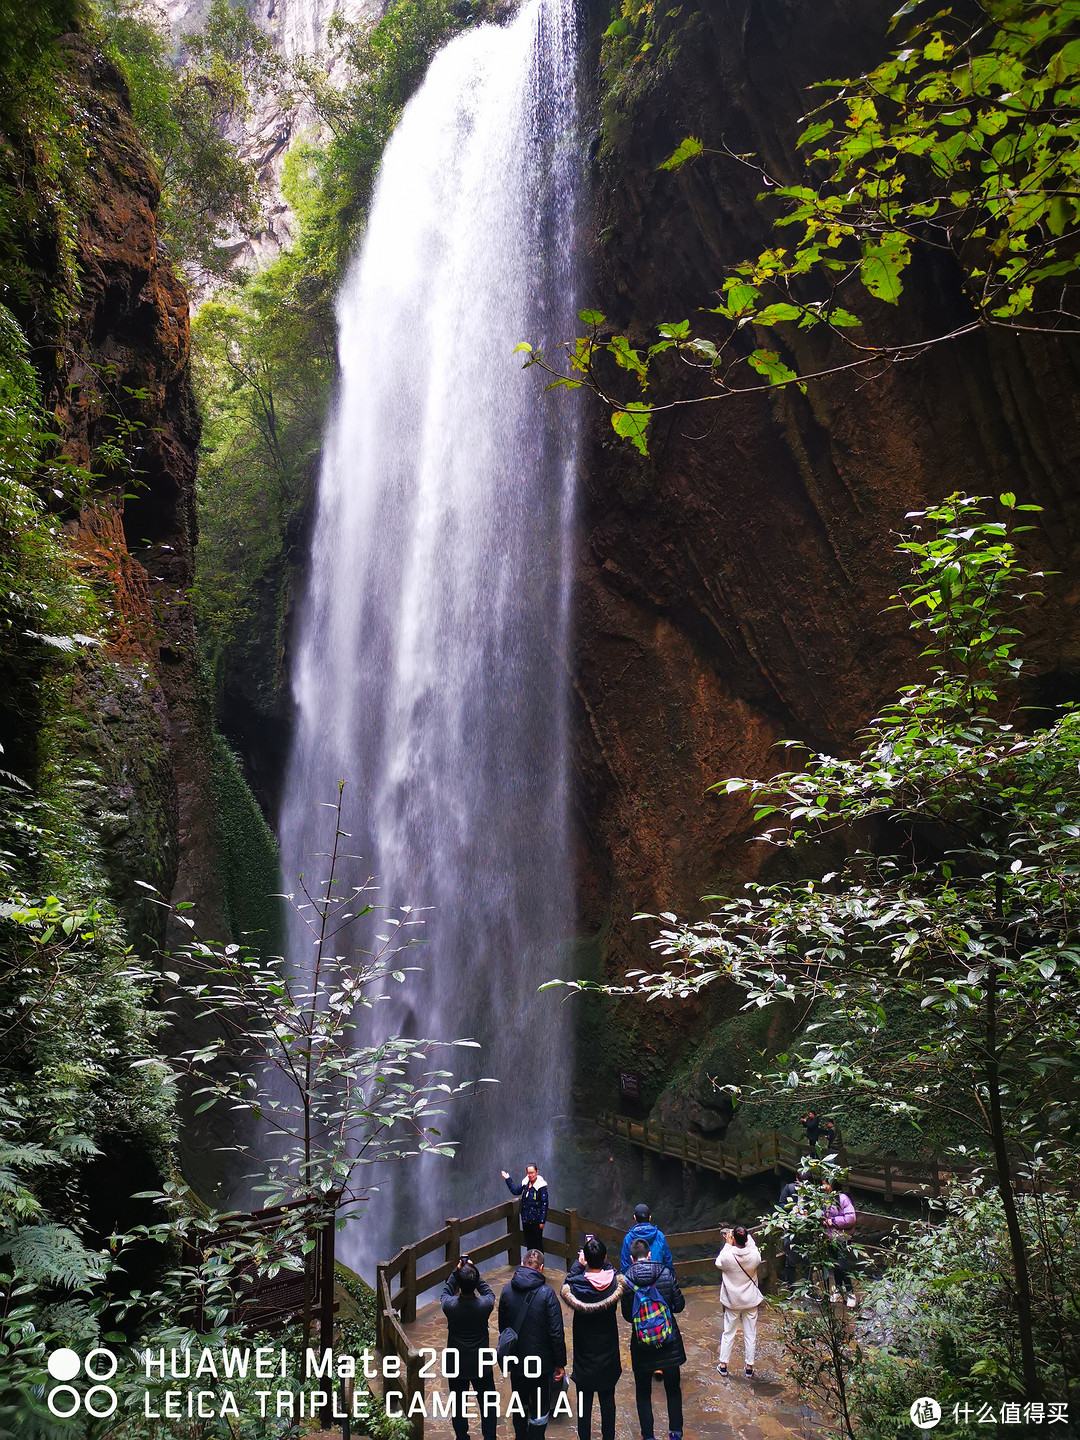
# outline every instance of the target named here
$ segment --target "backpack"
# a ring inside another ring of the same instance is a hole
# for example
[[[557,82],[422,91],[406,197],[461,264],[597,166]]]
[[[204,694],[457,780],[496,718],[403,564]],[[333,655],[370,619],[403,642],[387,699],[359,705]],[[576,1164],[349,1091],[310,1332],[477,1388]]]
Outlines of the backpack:
[[[635,1296],[632,1314],[632,1336],[639,1344],[650,1347],[660,1347],[672,1338],[673,1326],[671,1314],[655,1285],[651,1285],[643,1290],[635,1286]]]

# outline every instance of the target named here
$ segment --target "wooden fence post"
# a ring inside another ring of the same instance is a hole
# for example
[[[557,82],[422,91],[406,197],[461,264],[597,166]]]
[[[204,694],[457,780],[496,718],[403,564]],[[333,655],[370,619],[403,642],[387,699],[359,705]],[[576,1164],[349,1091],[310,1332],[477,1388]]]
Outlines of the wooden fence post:
[[[411,1351],[406,1362],[406,1381],[405,1385],[407,1414],[413,1395],[418,1393],[423,1397],[425,1390],[425,1382],[420,1375],[421,1357],[419,1353]],[[411,1432],[412,1440],[423,1440],[424,1430],[423,1408],[419,1407],[419,1413],[411,1419]]]
[[[335,1303],[335,1261],[336,1209],[324,1225],[321,1236],[320,1255],[320,1348],[324,1351],[333,1347],[334,1339],[333,1334]],[[332,1402],[329,1397],[322,1411],[321,1423],[324,1429],[332,1428]],[[327,1395],[332,1396],[332,1380]]]
[[[386,1343],[384,1313],[384,1293],[389,1293],[389,1283],[386,1279],[386,1264],[380,1262],[376,1267],[376,1283],[375,1344],[377,1350],[382,1351],[386,1350]]]
[[[513,1202],[509,1202],[507,1206],[506,1222],[507,1226],[507,1259],[509,1265],[516,1267],[521,1264],[522,1254],[521,1244],[522,1240],[522,1235],[517,1216],[516,1208]]]
[[[416,1307],[417,1295],[416,1291],[417,1265],[415,1250],[411,1245],[407,1250],[402,1281],[403,1304],[400,1312],[403,1323],[414,1323],[416,1318]]]
[[[885,1203],[892,1203],[894,1198],[893,1191],[893,1178],[891,1160],[893,1152],[885,1152],[883,1159],[884,1193],[884,1199]]]
[[[931,1170],[930,1174],[931,1196],[936,1199],[940,1198],[941,1188],[939,1170],[939,1163],[937,1157],[932,1157],[930,1163]]]
[[[460,1256],[460,1241],[461,1225],[460,1218],[445,1219],[445,1224],[450,1233],[445,1248],[445,1261],[456,1266]]]
[[[779,1138],[775,1129],[772,1133],[773,1173],[778,1176],[781,1174],[780,1156],[780,1147]]]

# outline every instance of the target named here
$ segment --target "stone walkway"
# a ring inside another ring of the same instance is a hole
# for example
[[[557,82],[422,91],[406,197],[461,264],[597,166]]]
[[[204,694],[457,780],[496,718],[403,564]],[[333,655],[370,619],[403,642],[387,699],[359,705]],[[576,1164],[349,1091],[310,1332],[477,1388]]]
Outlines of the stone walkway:
[[[744,1379],[741,1338],[736,1340],[729,1377],[723,1378],[715,1372],[722,1318],[716,1285],[695,1285],[686,1288],[686,1308],[678,1318],[688,1360],[682,1371],[685,1440],[817,1440],[821,1433],[785,1378],[771,1307],[767,1301],[759,1310],[758,1349],[753,1380]],[[623,1374],[616,1392],[618,1440],[639,1440],[629,1353],[629,1326],[620,1321],[623,1349]],[[406,1328],[414,1346],[441,1349],[446,1343],[446,1323],[437,1301],[419,1309],[416,1322]],[[564,1416],[548,1425],[549,1440],[574,1440],[574,1422]],[[653,1399],[658,1438],[666,1434],[663,1385],[655,1381]],[[425,1424],[425,1440],[445,1440],[453,1434],[448,1420],[429,1419]],[[484,1274],[497,1296],[513,1271],[505,1268]],[[565,1276],[562,1271],[550,1266],[544,1275],[558,1292]],[[564,1307],[568,1351],[572,1351],[572,1319]],[[499,1421],[500,1440],[513,1436],[511,1422]],[[599,1437],[599,1414],[594,1405],[592,1436]],[[505,1381],[500,1384],[505,1404],[510,1392]],[[473,1420],[470,1433],[478,1438],[479,1424]],[[440,1380],[436,1388],[446,1394],[446,1380]],[[576,1403],[574,1387],[570,1388],[571,1404]],[[493,1344],[496,1333],[494,1317],[491,1332]]]

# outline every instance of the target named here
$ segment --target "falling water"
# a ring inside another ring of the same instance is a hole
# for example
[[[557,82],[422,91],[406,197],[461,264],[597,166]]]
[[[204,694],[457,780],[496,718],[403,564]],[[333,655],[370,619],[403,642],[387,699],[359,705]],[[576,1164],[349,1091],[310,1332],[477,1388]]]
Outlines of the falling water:
[[[497,1170],[552,1165],[551,1121],[566,1109],[569,1059],[562,1008],[536,986],[567,968],[561,945],[573,928],[567,832],[566,648],[576,409],[566,392],[547,397],[511,353],[517,340],[563,338],[572,323],[575,284],[573,243],[578,160],[575,129],[573,0],[526,0],[510,24],[473,28],[440,51],[386,149],[362,245],[338,300],[341,385],[322,460],[310,573],[294,675],[297,726],[280,826],[287,888],[326,844],[325,803],[347,779],[346,825],[363,860],[356,878],[376,875],[383,904],[428,907],[423,967],[392,1019],[405,1033],[482,1041],[482,1072],[501,1081],[485,1098],[458,1102],[446,1131],[463,1142],[457,1160],[425,1159],[380,1177],[380,1193],[345,1253],[365,1269],[406,1239],[506,1196]]]

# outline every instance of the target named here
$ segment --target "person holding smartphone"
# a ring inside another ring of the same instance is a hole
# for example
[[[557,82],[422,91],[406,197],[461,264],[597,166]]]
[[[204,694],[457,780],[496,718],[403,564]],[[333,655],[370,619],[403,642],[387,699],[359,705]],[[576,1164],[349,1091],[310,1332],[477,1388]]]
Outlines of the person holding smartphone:
[[[491,1369],[481,1375],[479,1351],[489,1347],[488,1321],[495,1304],[495,1295],[467,1256],[462,1256],[454,1270],[444,1283],[440,1304],[447,1319],[447,1349],[458,1351],[458,1374],[447,1379],[450,1392],[455,1398],[452,1424],[455,1440],[467,1440],[469,1432],[468,1420],[463,1413],[465,1396],[471,1386],[478,1395],[483,1440],[495,1440],[499,1400]]]
[[[724,1310],[723,1329],[717,1368],[719,1374],[726,1376],[735,1337],[741,1327],[743,1342],[746,1378],[753,1378],[756,1343],[757,1310],[764,1298],[757,1284],[756,1278],[761,1259],[757,1246],[745,1227],[739,1226],[726,1233],[725,1244],[714,1262],[722,1273],[720,1297]]]

